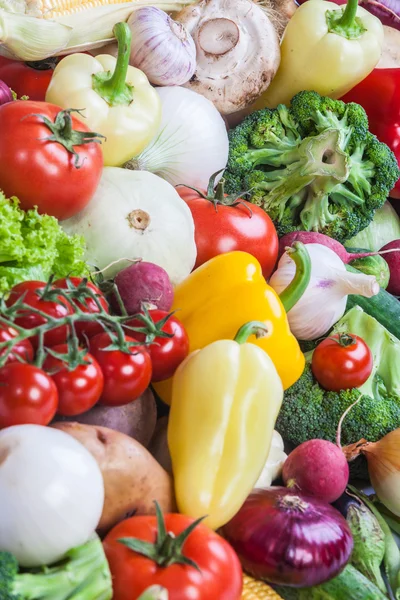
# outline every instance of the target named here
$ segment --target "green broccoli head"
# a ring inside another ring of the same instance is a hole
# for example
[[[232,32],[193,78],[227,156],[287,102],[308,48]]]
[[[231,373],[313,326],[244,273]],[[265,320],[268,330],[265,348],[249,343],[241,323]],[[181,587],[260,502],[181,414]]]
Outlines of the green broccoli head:
[[[13,585],[19,569],[16,558],[10,552],[0,551],[0,600],[20,600],[19,596],[15,595],[13,589]]]
[[[280,235],[299,230],[318,231],[343,242],[352,237],[367,226],[373,218],[376,209],[382,206],[400,174],[396,160],[391,150],[368,131],[368,120],[364,110],[360,105],[329,99],[311,91],[298,93],[292,100],[289,108],[282,105],[273,110],[265,109],[251,114],[240,124],[229,132],[230,152],[225,178],[228,191],[232,193],[247,190],[250,201],[262,207],[272,218]]]

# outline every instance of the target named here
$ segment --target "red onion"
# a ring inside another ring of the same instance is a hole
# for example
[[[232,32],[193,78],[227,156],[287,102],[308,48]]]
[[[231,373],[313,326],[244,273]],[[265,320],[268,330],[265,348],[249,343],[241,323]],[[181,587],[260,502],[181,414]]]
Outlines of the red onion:
[[[13,101],[13,96],[11,91],[9,87],[1,80],[0,81],[0,105],[2,105],[10,102]]]
[[[309,587],[320,584],[336,576],[344,567],[350,558],[353,547],[352,535],[345,519],[335,508],[312,497],[281,487],[271,487],[253,491],[233,519],[223,527],[223,535],[236,551],[245,571],[256,578],[264,579],[272,583],[295,587]]]

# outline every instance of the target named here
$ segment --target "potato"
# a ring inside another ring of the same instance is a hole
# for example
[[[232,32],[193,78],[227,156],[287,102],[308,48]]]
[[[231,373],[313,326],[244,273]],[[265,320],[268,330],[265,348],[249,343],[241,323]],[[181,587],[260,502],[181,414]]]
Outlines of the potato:
[[[116,407],[110,407],[98,404],[87,412],[77,416],[69,417],[56,416],[54,422],[77,422],[89,425],[94,425],[115,430],[127,435],[135,439],[147,448],[155,429],[157,417],[157,408],[153,393],[148,389],[142,396],[128,405]]]
[[[168,417],[164,416],[157,421],[157,423],[154,434],[148,447],[149,451],[157,461],[168,473],[172,475],[172,465],[167,439]]]
[[[143,446],[131,437],[104,427],[88,425],[72,422],[58,422],[51,426],[71,435],[85,446],[95,458],[102,472],[105,488],[105,500],[102,514],[98,528],[98,533],[103,536],[115,525],[122,520],[132,515],[149,514],[155,514],[155,499],[164,513],[176,510],[172,479]]]

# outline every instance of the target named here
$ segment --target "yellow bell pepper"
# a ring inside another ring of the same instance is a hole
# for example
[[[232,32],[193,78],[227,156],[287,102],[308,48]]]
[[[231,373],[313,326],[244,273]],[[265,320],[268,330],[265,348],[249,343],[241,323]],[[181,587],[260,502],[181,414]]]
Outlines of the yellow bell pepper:
[[[190,274],[184,281],[175,288],[174,302],[172,309],[176,311],[176,316],[184,325],[188,334],[191,352],[200,349],[217,340],[233,338],[241,323],[253,320],[262,321],[269,330],[268,336],[257,339],[254,335],[249,340],[267,352],[275,365],[285,389],[294,384],[299,378],[304,370],[305,360],[297,341],[290,331],[286,312],[281,300],[274,290],[267,284],[262,274],[261,266],[253,256],[244,252],[235,251],[216,256]],[[170,405],[172,385],[171,379],[154,385],[155,390],[163,401]],[[303,292],[308,284],[309,274],[303,282]],[[284,290],[285,297],[294,292],[290,285],[291,290]]]
[[[281,45],[281,62],[277,73],[271,84],[255,105],[256,109],[266,107],[275,108],[279,103],[288,104],[295,94],[303,90],[313,90],[322,95],[334,98],[340,98],[368,75],[375,67],[381,56],[384,38],[384,30],[380,20],[358,5],[357,0],[349,0],[345,8],[339,6],[335,3],[323,0],[309,0],[297,9],[287,25]]]
[[[118,41],[118,58],[108,55],[99,55],[95,57],[80,53],[70,55],[61,60],[55,69],[46,94],[46,101],[64,108],[76,108],[82,111],[76,115],[93,131],[105,136],[102,146],[105,166],[120,166],[141,152],[156,134],[161,121],[161,102],[157,93],[141,70],[129,66],[131,32],[127,23],[118,23],[113,30]]]
[[[179,511],[192,517],[197,518],[207,515],[204,522],[213,529],[222,526],[234,516],[253,488],[263,468],[268,456],[275,424],[283,399],[283,389],[281,380],[271,359],[261,348],[246,342],[248,336],[265,330],[263,324],[255,321],[245,325],[238,331],[235,340],[219,340],[192,354],[179,367],[173,378],[173,395],[168,426],[168,444],[171,456],[176,498]]]

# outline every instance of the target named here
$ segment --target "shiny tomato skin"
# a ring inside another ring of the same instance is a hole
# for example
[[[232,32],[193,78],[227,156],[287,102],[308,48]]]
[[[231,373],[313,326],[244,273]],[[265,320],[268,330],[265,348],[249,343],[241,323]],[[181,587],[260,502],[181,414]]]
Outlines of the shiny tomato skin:
[[[14,425],[27,424],[48,425],[56,414],[58,402],[57,388],[51,378],[42,370],[33,365],[16,362],[4,366],[0,370],[0,428],[10,427]]]
[[[37,65],[40,63],[29,63],[0,57],[0,79],[6,83],[19,97],[26,96],[32,101],[44,101],[46,93],[56,65],[56,60],[52,59],[45,61],[41,61],[41,68],[36,68],[32,65]]]
[[[94,195],[100,180],[103,164],[103,157],[100,144],[94,143],[73,146],[79,157],[79,169],[75,163],[75,156],[58,142],[44,139],[53,134],[40,117],[46,117],[53,123],[61,108],[45,102],[23,101],[15,101],[0,106],[0,187],[7,197],[17,196],[20,201],[20,207],[25,210],[31,209],[37,206],[40,214],[46,213],[60,220],[70,218],[82,210]],[[72,126],[74,130],[88,132],[88,127],[72,115]]]
[[[156,517],[152,516],[135,516],[118,524],[109,532],[104,541],[104,548],[110,567],[113,580],[113,600],[136,600],[147,587],[158,584],[168,589],[168,600],[240,600],[242,591],[242,570],[236,554],[231,547],[224,539],[204,525],[197,526],[187,539],[183,547],[183,554],[194,561],[200,569],[200,574],[194,567],[176,564],[161,568],[153,561],[136,553],[117,541],[121,538],[133,537],[149,542],[155,542],[157,532]],[[179,514],[165,514],[166,532],[172,532],[177,536],[193,522],[192,518]]]
[[[14,304],[19,298],[24,297],[24,303],[47,314],[52,317],[61,318],[66,316],[72,313],[72,308],[64,298],[59,297],[57,302],[40,299],[40,294],[46,286],[46,283],[38,281],[28,281],[17,284],[13,287],[7,300],[7,306]],[[29,313],[24,310],[24,314],[22,314],[15,319],[15,324],[27,329],[31,329],[46,322],[45,317],[38,315],[33,312]],[[47,332],[44,337],[44,343],[48,346],[53,346],[61,343],[65,343],[68,335],[68,326],[61,326]],[[35,336],[29,339],[36,350],[38,343],[38,338]]]
[[[13,362],[19,361],[19,358],[21,358],[23,362],[32,362],[34,357],[34,352],[33,347],[28,338],[17,343],[13,348],[12,352],[7,356],[6,364]],[[0,324],[0,344],[8,341],[16,337],[17,337],[18,333],[15,329],[4,324]],[[6,352],[5,348],[4,350],[0,351],[0,358]]]
[[[74,416],[84,413],[92,408],[100,400],[104,385],[104,378],[100,367],[94,357],[87,353],[84,359],[87,365],[79,365],[73,370],[69,370],[67,365],[61,360],[49,354],[47,356],[43,365],[43,369],[52,379],[57,387],[59,399],[57,413],[63,416]],[[66,354],[68,350],[67,344],[60,344],[51,349],[60,354]]]
[[[173,338],[156,337],[154,341],[147,349],[150,355],[152,363],[152,382],[162,381],[172,377],[178,367],[189,353],[189,338],[183,325],[173,314],[166,322],[162,329],[162,331],[168,334],[173,334]],[[151,318],[156,324],[167,316],[168,312],[157,309],[148,311]],[[138,327],[143,327],[143,323],[139,320],[132,319],[126,323],[127,326]],[[146,337],[144,333],[131,332],[139,342],[144,342]]]
[[[314,351],[312,359],[312,370],[315,377],[320,385],[327,390],[332,391],[337,391],[359,387],[366,381],[372,372],[373,364],[373,359],[372,352],[363,339],[358,336],[350,334],[354,341],[348,345],[342,345],[338,342],[339,338],[339,334],[335,334],[325,339],[318,345]]]
[[[260,262],[265,279],[271,275],[276,263],[278,254],[278,236],[272,220],[261,208],[248,202],[244,202],[235,206],[226,206],[219,203],[215,208],[212,202],[201,197],[195,192],[184,187],[178,187],[177,190],[181,197],[187,202],[195,223],[195,239],[197,250],[196,268],[217,255],[233,251],[244,251],[254,256]]]
[[[90,338],[99,333],[102,333],[104,330],[100,323],[96,322],[92,322],[78,321],[75,325],[76,332],[79,338],[84,341],[88,338]],[[99,303],[105,312],[109,313],[109,305],[103,293],[92,282],[88,281],[86,285],[97,297]],[[95,300],[89,297],[83,302],[76,302],[81,311],[88,313],[98,313],[99,309]],[[65,278],[54,281],[53,286],[57,288],[68,289],[68,282],[67,278]],[[68,277],[69,281],[76,287],[83,281],[83,278],[77,277]]]
[[[104,349],[112,343],[108,333],[100,333],[93,337],[89,341],[89,352],[97,360],[103,373],[104,379],[104,386],[100,401],[101,404],[109,406],[120,406],[125,405],[139,398],[149,386],[151,381],[152,370],[151,359],[149,354],[143,346],[138,346],[132,349],[132,354],[125,353],[119,350],[114,350],[108,351]],[[125,341],[130,342],[136,341],[131,337],[125,335]]]

